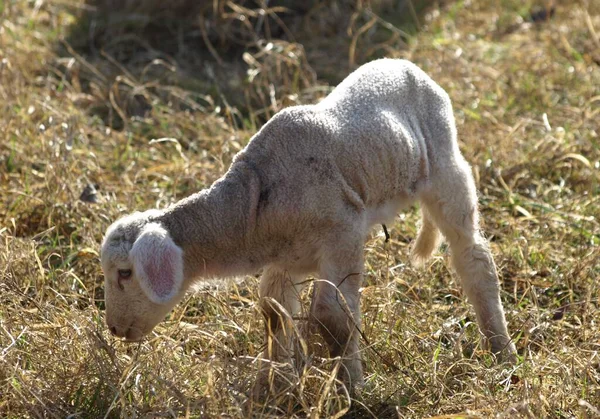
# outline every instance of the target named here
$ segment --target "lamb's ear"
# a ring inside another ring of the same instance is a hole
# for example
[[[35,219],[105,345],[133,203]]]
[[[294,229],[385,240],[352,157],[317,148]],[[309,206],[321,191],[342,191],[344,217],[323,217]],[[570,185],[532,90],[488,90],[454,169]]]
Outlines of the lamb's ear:
[[[141,231],[130,252],[130,258],[133,264],[135,274],[139,281],[141,287],[151,301],[160,304],[167,303],[178,294],[183,282],[183,252],[173,241],[165,228],[156,223],[149,223]]]

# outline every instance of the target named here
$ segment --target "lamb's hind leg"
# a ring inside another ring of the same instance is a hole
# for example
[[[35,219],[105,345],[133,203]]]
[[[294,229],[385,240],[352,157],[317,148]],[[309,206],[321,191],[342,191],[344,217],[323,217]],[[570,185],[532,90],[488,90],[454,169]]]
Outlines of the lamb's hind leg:
[[[476,190],[470,167],[461,156],[456,156],[453,162],[451,162],[432,179],[432,187],[423,197],[422,202],[449,243],[451,252],[451,260],[469,300],[474,306],[479,327],[489,341],[492,351],[502,360],[515,361],[515,348],[509,336],[503,308],[501,302],[497,271],[487,242],[480,232]]]

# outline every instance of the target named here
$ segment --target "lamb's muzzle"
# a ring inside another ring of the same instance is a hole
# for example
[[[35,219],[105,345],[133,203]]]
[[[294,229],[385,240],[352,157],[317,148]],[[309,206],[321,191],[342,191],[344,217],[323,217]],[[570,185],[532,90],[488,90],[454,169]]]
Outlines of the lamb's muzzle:
[[[106,316],[109,328],[116,334],[132,340],[150,332],[198,278],[248,274],[264,269],[259,291],[271,344],[264,357],[277,361],[290,360],[293,346],[288,332],[289,320],[299,309],[298,295],[308,274],[317,274],[310,317],[319,328],[333,356],[341,356],[340,378],[351,390],[362,386],[362,368],[359,347],[360,310],[359,291],[363,277],[363,247],[372,226],[389,223],[401,209],[419,200],[424,220],[413,248],[412,259],[422,263],[437,249],[441,235],[448,241],[453,265],[476,312],[479,327],[490,343],[492,351],[504,359],[515,360],[515,349],[510,339],[500,298],[497,273],[488,245],[480,231],[476,189],[471,170],[459,151],[453,113],[448,95],[418,67],[404,60],[381,59],[362,66],[345,79],[330,95],[317,105],[290,107],[276,114],[235,158],[227,173],[210,188],[189,197],[164,210],[132,214],[114,223],[108,230],[102,245],[102,264],[105,275]],[[127,279],[118,273],[133,271]],[[264,389],[259,378],[258,394]]]

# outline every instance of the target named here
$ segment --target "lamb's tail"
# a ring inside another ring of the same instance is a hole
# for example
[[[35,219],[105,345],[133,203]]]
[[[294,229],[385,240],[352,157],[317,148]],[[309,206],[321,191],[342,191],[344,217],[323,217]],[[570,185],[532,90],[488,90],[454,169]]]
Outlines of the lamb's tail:
[[[414,264],[421,265],[429,259],[435,250],[437,250],[441,240],[441,235],[431,216],[423,206],[422,208],[422,220],[418,235],[411,251],[411,258]]]

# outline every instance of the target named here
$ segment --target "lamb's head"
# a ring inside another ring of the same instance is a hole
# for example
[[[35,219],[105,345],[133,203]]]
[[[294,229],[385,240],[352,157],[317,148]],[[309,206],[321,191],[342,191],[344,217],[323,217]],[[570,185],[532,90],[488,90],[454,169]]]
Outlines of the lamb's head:
[[[143,213],[135,213],[118,220],[108,228],[101,248],[101,258],[105,279],[106,322],[112,333],[132,341],[139,340],[156,326],[183,296],[183,250],[174,243],[168,232],[155,218],[161,213],[154,211],[147,211]]]

